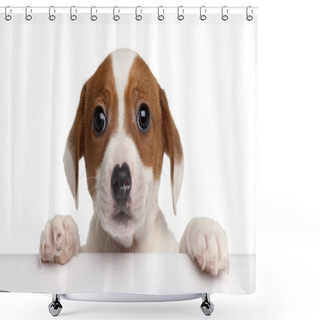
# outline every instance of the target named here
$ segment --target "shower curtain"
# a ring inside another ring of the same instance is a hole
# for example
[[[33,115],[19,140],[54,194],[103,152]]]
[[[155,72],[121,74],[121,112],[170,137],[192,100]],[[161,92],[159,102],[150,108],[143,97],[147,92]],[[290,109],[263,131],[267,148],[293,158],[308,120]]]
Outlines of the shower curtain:
[[[0,217],[0,290],[22,292],[77,293],[104,292],[108,293],[189,294],[203,292],[250,293],[255,290],[255,155],[256,133],[256,74],[257,8],[197,7],[113,8],[54,8],[22,8],[0,7],[0,14]]]

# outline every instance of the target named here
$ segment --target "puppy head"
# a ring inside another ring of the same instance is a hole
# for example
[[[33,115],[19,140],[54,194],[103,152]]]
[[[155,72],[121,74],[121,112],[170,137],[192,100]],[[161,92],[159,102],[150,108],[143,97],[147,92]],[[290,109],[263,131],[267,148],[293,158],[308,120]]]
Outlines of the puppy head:
[[[103,61],[94,74],[83,86],[75,119],[69,134],[64,157],[66,176],[77,206],[78,206],[78,163],[83,155],[85,162],[88,188],[102,227],[119,242],[127,247],[131,245],[136,231],[141,227],[150,212],[157,204],[157,198],[164,152],[169,156],[171,165],[171,181],[173,206],[175,214],[183,176],[183,153],[179,135],[169,109],[165,93],[160,87],[147,65],[136,53],[128,49],[121,49],[113,52]]]

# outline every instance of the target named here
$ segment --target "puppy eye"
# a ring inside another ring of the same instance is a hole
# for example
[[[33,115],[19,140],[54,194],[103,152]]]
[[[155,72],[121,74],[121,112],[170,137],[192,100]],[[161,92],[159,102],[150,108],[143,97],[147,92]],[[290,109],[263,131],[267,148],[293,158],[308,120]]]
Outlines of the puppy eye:
[[[102,107],[101,106],[97,106],[95,109],[94,113],[93,124],[95,133],[99,136],[104,132],[106,128],[107,122],[106,116]]]
[[[139,128],[142,133],[145,133],[149,131],[151,121],[150,120],[150,111],[148,105],[144,103],[142,103],[139,108],[137,115],[137,123]]]

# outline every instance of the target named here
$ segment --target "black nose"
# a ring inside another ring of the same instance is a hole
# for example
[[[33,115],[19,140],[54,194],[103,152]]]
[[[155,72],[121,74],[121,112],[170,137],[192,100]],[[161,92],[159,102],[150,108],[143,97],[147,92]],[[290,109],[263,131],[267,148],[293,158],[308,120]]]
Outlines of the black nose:
[[[111,187],[114,199],[118,202],[124,202],[128,199],[130,192],[132,184],[130,171],[129,167],[127,163],[123,163],[121,167],[118,165],[115,166],[113,170],[111,181]]]

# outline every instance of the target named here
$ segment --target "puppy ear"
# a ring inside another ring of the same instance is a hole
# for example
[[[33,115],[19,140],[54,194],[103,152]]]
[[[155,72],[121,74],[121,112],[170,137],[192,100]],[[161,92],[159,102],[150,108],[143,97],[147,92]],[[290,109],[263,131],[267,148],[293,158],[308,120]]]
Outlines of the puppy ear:
[[[172,117],[169,108],[166,96],[164,91],[159,86],[160,94],[160,102],[162,110],[162,120],[164,139],[164,150],[170,159],[171,188],[172,190],[172,198],[174,213],[177,213],[176,205],[178,200],[181,188],[183,176],[184,163],[183,162],[183,152],[179,134]]]
[[[85,84],[82,89],[79,103],[76,115],[71,129],[69,133],[65,149],[64,157],[63,159],[65,172],[70,189],[75,200],[75,205],[78,210],[78,179],[79,161],[83,155],[84,151],[84,143],[83,139],[85,118],[85,106],[86,84]]]

